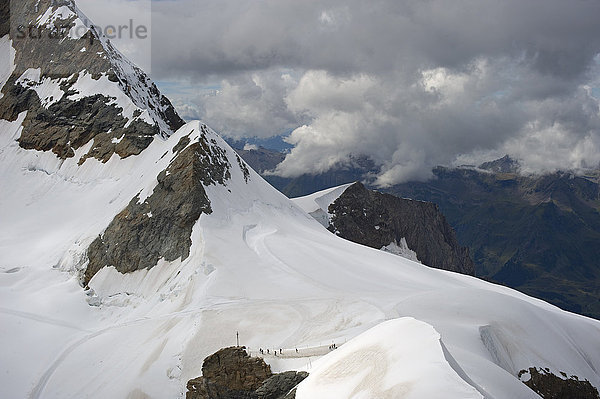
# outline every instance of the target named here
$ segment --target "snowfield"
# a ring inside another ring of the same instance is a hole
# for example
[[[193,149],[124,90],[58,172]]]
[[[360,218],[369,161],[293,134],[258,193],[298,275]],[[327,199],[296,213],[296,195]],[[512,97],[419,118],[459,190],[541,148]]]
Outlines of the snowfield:
[[[204,357],[222,347],[235,345],[235,332],[254,355],[261,348],[284,349],[285,356],[266,356],[274,371],[300,368],[315,374],[300,385],[298,398],[336,397],[377,398],[406,391],[406,397],[435,397],[433,393],[457,393],[460,397],[529,398],[538,397],[515,377],[519,370],[534,366],[574,374],[600,387],[600,322],[566,312],[515,291],[467,276],[433,269],[388,253],[364,247],[336,237],[253,172],[246,184],[232,149],[212,131],[211,136],[227,151],[233,176],[226,186],[206,186],[214,213],[202,216],[193,230],[190,257],[172,262],[161,261],[154,268],[123,275],[112,268],[104,268],[92,279],[88,293],[79,285],[78,272],[85,264],[85,248],[138,192],[142,198],[152,193],[158,173],[167,166],[173,155],[170,151],[183,135],[200,130],[199,122],[188,123],[167,140],[157,139],[141,155],[120,160],[115,154],[105,165],[92,158],[77,167],[78,156],[61,162],[51,153],[22,150],[16,142],[24,114],[15,123],[0,122],[0,167],[0,281],[1,397],[59,398],[106,397],[183,398],[186,381],[199,375]],[[341,348],[331,352],[326,347],[334,342]],[[331,396],[338,381],[344,389]]]
[[[483,398],[482,394],[474,387],[461,378],[462,370],[451,368],[456,364],[452,359],[448,362],[438,333],[429,325],[411,318],[401,318],[384,322],[353,339],[330,355],[320,360],[310,375],[299,387],[297,398],[313,399],[356,398],[360,397],[417,399],[422,398],[451,398],[476,399]]]

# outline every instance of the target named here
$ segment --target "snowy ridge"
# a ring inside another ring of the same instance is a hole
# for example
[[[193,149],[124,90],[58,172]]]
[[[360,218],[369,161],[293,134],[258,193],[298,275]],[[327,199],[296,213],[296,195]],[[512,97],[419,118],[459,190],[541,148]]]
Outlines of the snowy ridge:
[[[344,191],[354,183],[350,183],[319,191],[309,195],[295,198],[292,199],[293,202],[316,219],[320,223],[327,228],[329,224],[331,216],[328,212],[329,205],[335,201]]]
[[[432,326],[411,318],[400,318],[382,323],[353,339],[330,355],[318,361],[309,377],[299,385],[296,398],[301,399],[323,399],[368,397],[379,398],[405,398],[409,399],[428,398],[451,398],[478,399],[483,397],[479,391],[464,380],[447,362],[439,335]]]

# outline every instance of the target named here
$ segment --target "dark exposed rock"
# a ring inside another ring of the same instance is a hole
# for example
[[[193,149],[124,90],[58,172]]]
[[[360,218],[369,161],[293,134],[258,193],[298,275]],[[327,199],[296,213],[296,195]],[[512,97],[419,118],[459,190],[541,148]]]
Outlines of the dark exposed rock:
[[[271,368],[261,358],[253,358],[248,355],[243,347],[232,347],[222,349],[205,359],[202,368],[202,377],[188,381],[188,388],[187,399],[217,399],[250,398],[250,394],[261,386],[262,382],[272,376]]]
[[[47,108],[41,107],[36,93],[32,90],[21,91],[17,85],[13,92],[20,92],[19,96],[27,98],[23,103],[27,105],[28,112],[19,141],[20,146],[26,149],[34,149],[44,151],[52,151],[61,159],[69,158],[74,156],[74,151],[93,140],[93,144],[90,150],[79,162],[83,163],[88,157],[93,157],[105,162],[115,153],[124,158],[133,155],[137,155],[150,144],[159,131],[157,125],[152,125],[140,120],[134,120],[127,126],[127,119],[121,115],[121,109],[109,104],[111,99],[102,95],[94,95],[75,101],[64,98]],[[15,116],[13,108],[9,106],[5,112],[11,112],[5,119]],[[18,100],[12,104],[19,104]]]
[[[187,384],[186,399],[295,399],[295,388],[303,379],[307,377],[309,373],[290,371],[273,375],[270,368],[262,358],[253,358],[248,355],[244,347],[228,347],[220,350],[205,359],[202,368],[202,376],[191,380]]]
[[[274,375],[265,381],[255,392],[258,399],[291,399],[295,397],[295,391],[292,392],[293,388],[297,386],[301,382],[308,376],[307,372],[286,371],[282,373]]]
[[[153,192],[145,201],[140,202],[139,196],[134,197],[126,208],[117,215],[102,234],[93,241],[87,252],[89,262],[84,275],[84,284],[87,285],[93,276],[104,266],[113,266],[122,273],[153,268],[161,257],[170,262],[181,257],[182,261],[188,257],[191,244],[191,230],[202,213],[211,214],[210,201],[202,185],[223,184],[230,178],[230,165],[223,149],[208,141],[206,134],[206,127],[202,126],[203,133],[199,140],[178,153],[167,169],[161,172],[157,177],[158,183]]]
[[[530,378],[523,382],[530,388],[545,399],[600,399],[599,391],[589,383],[588,379],[582,381],[576,376],[568,376],[562,372],[563,378],[555,375],[547,369],[532,368],[528,370],[521,370],[518,375],[520,379],[528,374]]]
[[[27,111],[19,143],[23,148],[44,151],[52,151],[62,159],[73,157],[77,149],[93,140],[92,149],[80,159],[80,164],[91,156],[106,162],[114,152],[121,157],[139,154],[158,135],[167,135],[184,124],[170,103],[142,71],[125,61],[109,42],[102,42],[93,26],[81,39],[68,39],[69,29],[75,25],[75,16],[54,20],[53,25],[39,27],[35,21],[49,9],[55,10],[62,5],[75,10],[72,0],[20,0],[1,3],[3,15],[10,16],[10,21],[2,21],[2,33],[9,33],[15,50],[15,70],[2,89],[3,96],[0,100],[0,118],[14,121],[21,112]],[[113,104],[114,98],[99,94],[72,100],[67,97],[77,93],[73,86],[84,70],[96,80],[105,77],[112,82],[116,82],[124,93],[141,109],[149,110],[154,123],[140,118],[141,112],[137,111],[130,120],[124,117],[121,108]],[[39,82],[32,82],[30,86],[16,81],[27,69],[40,69],[40,80],[53,79],[64,93],[62,98],[46,108],[42,104],[32,86]]]
[[[378,249],[405,238],[409,248],[416,252],[418,259],[426,265],[436,268],[474,275],[474,268],[468,249],[459,245],[453,230],[435,204],[399,198],[391,195],[368,190],[361,183],[356,183],[344,191],[342,195],[329,206],[329,212],[332,216],[329,229],[338,235],[349,240]]]
[[[3,17],[0,20],[0,37],[4,36],[10,32],[10,0],[0,0],[0,15]]]
[[[236,159],[241,170],[242,171],[245,182],[247,183],[250,176],[250,172],[247,166],[242,160],[239,155],[236,154]]]

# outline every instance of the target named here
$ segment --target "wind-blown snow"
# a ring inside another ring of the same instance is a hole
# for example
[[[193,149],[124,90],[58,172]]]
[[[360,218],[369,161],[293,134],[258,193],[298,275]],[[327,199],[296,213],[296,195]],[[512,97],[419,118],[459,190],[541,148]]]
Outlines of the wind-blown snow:
[[[397,255],[416,262],[420,262],[415,251],[414,251],[409,248],[405,237],[402,237],[399,243],[394,241],[387,245],[382,247],[381,250],[387,252]]]
[[[382,323],[353,339],[318,362],[309,376],[299,385],[296,397],[300,399],[342,399],[365,398],[393,399],[398,398],[415,399],[426,398],[431,399],[440,398],[483,398],[480,392],[461,378],[446,360],[440,341],[440,336],[432,326],[411,318],[399,318]]]
[[[170,262],[162,260],[154,268],[124,275],[111,268],[102,269],[90,282],[92,290],[85,293],[78,283],[77,270],[85,266],[85,248],[139,192],[142,197],[152,194],[158,173],[166,168],[174,155],[171,150],[185,134],[194,137],[200,133],[200,123],[191,121],[166,140],[155,140],[140,155],[121,159],[115,155],[104,165],[93,158],[78,166],[79,155],[62,161],[53,154],[21,149],[17,142],[25,112],[14,122],[0,121],[0,313],[0,397],[62,398],[89,397],[183,397],[187,380],[200,375],[203,358],[222,347],[235,344],[235,332],[254,355],[261,348],[283,348],[284,356],[266,358],[274,370],[304,369],[319,375],[317,359],[330,352],[327,348],[333,341],[340,347],[329,356],[337,356],[353,350],[349,340],[387,320],[410,316],[420,321],[387,322],[372,334],[390,334],[406,322],[406,345],[380,346],[391,353],[384,386],[399,384],[405,377],[391,377],[408,366],[400,360],[400,349],[423,343],[427,360],[413,370],[419,387],[426,379],[425,372],[448,377],[434,382],[439,391],[477,393],[467,385],[481,387],[492,398],[537,398],[516,376],[513,371],[535,366],[576,375],[600,387],[599,322],[567,312],[518,292],[464,275],[433,269],[397,256],[346,241],[325,230],[301,208],[282,195],[251,170],[248,184],[233,152],[212,130],[207,134],[225,149],[231,164],[231,177],[226,186],[212,185],[205,187],[214,213],[202,216],[193,229],[189,258]],[[357,382],[365,377],[359,373],[350,379]],[[336,360],[323,357],[323,365]]]
[[[295,198],[291,200],[314,218],[325,227],[328,227],[331,216],[328,211],[329,206],[338,198],[342,195],[347,188],[355,183],[349,183],[343,185],[319,191],[309,195]]]

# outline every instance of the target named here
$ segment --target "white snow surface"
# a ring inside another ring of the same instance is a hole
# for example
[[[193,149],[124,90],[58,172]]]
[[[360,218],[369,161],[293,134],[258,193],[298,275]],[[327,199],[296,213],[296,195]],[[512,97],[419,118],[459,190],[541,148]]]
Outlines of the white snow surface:
[[[292,201],[302,208],[305,212],[310,213],[320,209],[327,211],[328,207],[340,196],[341,196],[346,189],[355,183],[346,184],[326,189],[301,197],[293,198]]]
[[[62,161],[53,154],[21,149],[17,142],[25,112],[14,122],[0,121],[0,370],[0,398],[183,398],[187,380],[201,374],[202,359],[222,347],[235,345],[236,333],[254,356],[260,348],[283,348],[283,356],[266,356],[274,371],[303,369],[316,374],[300,390],[312,389],[311,381],[323,381],[341,370],[333,366],[347,353],[348,379],[358,390],[383,358],[349,354],[368,347],[381,336],[395,339],[377,343],[386,360],[384,385],[356,392],[355,398],[378,398],[376,389],[406,386],[406,397],[423,397],[429,378],[433,392],[464,392],[466,397],[511,398],[538,398],[515,375],[519,370],[534,366],[579,376],[600,387],[600,322],[566,312],[518,292],[468,276],[438,270],[336,237],[252,171],[247,184],[237,162],[235,152],[211,130],[208,137],[227,150],[232,175],[226,186],[216,185],[205,187],[214,213],[202,216],[192,230],[190,257],[170,262],[161,260],[154,268],[124,275],[111,268],[102,269],[89,283],[93,291],[84,292],[78,281],[78,271],[86,265],[85,249],[136,194],[147,198],[157,184],[156,177],[175,157],[171,150],[184,135],[199,136],[200,122],[189,122],[166,140],[155,140],[140,155],[121,159],[115,155],[105,164],[91,158],[79,167],[76,160],[89,149],[81,147],[75,157]],[[326,348],[334,341],[341,348],[331,352]],[[385,322],[354,342],[354,337]]]
[[[67,20],[74,17],[77,17],[77,14],[68,7],[64,5],[57,7],[50,7],[46,10],[44,14],[39,17],[36,22],[38,27],[44,27],[53,28],[56,21],[63,20]]]
[[[303,399],[402,398],[410,399],[483,398],[482,394],[474,387],[461,378],[460,374],[447,362],[439,335],[432,326],[409,317],[405,317],[384,322],[361,334],[316,363],[310,375],[298,387],[296,398]]]
[[[43,107],[47,108],[51,105],[61,100],[65,93],[60,87],[60,85],[63,81],[69,79],[52,79],[48,77],[41,78],[41,71],[38,67],[37,69],[29,68],[15,81],[22,86],[32,89],[37,93]]]

